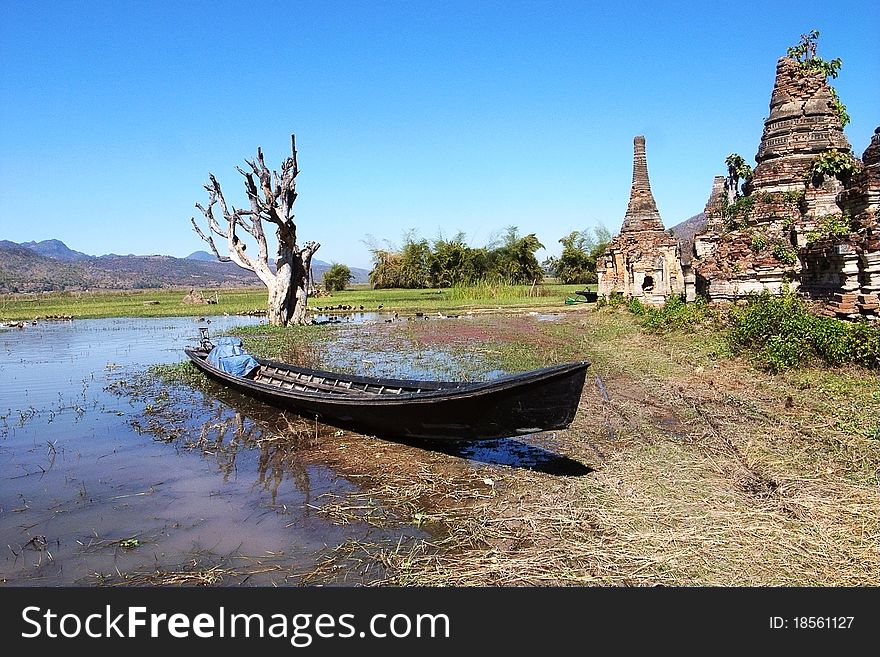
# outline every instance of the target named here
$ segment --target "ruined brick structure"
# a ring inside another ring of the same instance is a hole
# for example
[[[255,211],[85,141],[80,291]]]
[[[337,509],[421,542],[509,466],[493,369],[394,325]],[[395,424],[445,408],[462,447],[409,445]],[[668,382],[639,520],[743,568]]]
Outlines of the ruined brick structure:
[[[597,264],[598,294],[603,297],[615,293],[637,298],[650,305],[661,305],[670,294],[682,294],[693,289],[693,285],[686,286],[686,276],[690,274],[690,267],[681,263],[678,241],[666,233],[651,190],[647,168],[644,136],[635,136],[634,141],[633,178],[629,203],[620,232],[609,245],[604,255]]]
[[[695,235],[693,249],[695,258],[703,258],[711,254],[716,248],[720,232],[723,230],[723,210],[727,204],[727,194],[724,176],[716,176],[713,181],[712,190],[703,212],[706,220],[703,230]]]
[[[703,232],[695,237],[693,263],[699,291],[714,301],[735,299],[766,290],[777,294],[786,286],[810,297],[829,301],[830,313],[851,318],[876,313],[880,277],[877,220],[880,145],[877,134],[865,154],[864,170],[845,183],[832,176],[816,177],[810,174],[817,157],[832,150],[852,155],[825,75],[786,56],[778,60],[770,109],[756,157],[757,164],[752,178],[744,185],[744,195],[729,206],[723,194],[724,177],[716,177],[706,211],[707,222]],[[840,234],[849,221],[852,230],[847,237]]]
[[[826,235],[817,230],[809,235],[808,243],[801,251],[801,258],[804,264],[802,291],[810,296],[827,300],[825,314],[854,320],[861,317],[876,318],[880,315],[880,229],[877,222],[880,211],[880,127],[878,127],[862,157],[862,170],[854,175],[837,195],[834,210],[841,210],[850,230],[847,235]]]

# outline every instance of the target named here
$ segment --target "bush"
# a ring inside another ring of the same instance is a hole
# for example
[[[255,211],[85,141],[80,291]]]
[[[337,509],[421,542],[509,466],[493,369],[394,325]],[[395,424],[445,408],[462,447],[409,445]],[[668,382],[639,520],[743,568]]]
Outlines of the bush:
[[[341,291],[345,289],[349,282],[353,277],[349,267],[343,264],[333,263],[329,269],[324,274],[323,279],[325,290],[328,292]]]
[[[880,327],[864,322],[849,323],[832,318],[813,315],[795,295],[789,292],[777,297],[765,292],[750,298],[746,306],[732,309],[727,339],[734,353],[751,353],[762,367],[774,372],[818,361],[830,365],[856,364],[871,368],[880,367]]]
[[[667,298],[662,308],[647,308],[644,313],[642,324],[648,331],[656,333],[663,333],[676,330],[692,330],[696,327],[716,319],[716,314],[709,308],[708,304],[704,298],[698,297],[694,302],[686,303],[682,295],[673,295]]]
[[[617,309],[625,303],[625,299],[621,292],[613,291],[605,297],[604,295],[598,298],[596,307],[597,309],[606,308]]]
[[[644,305],[638,297],[626,298],[617,291],[606,297],[598,299],[597,308],[605,307],[615,309],[622,307],[641,319],[641,325],[648,331],[654,333],[663,333],[675,330],[693,330],[695,327],[717,319],[717,313],[709,308],[707,301],[700,296],[693,303],[686,303],[682,295],[674,295],[667,297],[664,304],[660,309]]]

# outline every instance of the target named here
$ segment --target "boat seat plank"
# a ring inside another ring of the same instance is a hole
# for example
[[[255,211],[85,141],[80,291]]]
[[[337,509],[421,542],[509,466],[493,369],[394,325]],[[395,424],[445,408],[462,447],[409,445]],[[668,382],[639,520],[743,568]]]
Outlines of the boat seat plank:
[[[367,393],[372,394],[400,394],[406,390],[404,388],[388,389],[383,386],[372,386],[365,384],[361,387],[352,387],[352,381],[343,382],[334,379],[332,385],[322,378],[320,383],[311,375],[307,376],[289,372],[277,367],[263,367],[254,379],[258,382],[266,383],[289,389],[288,383],[308,389],[323,390],[342,395]]]

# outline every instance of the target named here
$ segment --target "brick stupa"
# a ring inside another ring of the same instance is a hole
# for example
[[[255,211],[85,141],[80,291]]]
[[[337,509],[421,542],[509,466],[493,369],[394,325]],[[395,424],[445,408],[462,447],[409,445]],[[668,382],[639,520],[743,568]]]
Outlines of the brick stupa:
[[[823,72],[787,56],[777,61],[775,80],[770,102],[770,115],[765,121],[753,176],[744,186],[745,196],[722,212],[707,213],[707,229],[696,241],[698,252],[694,264],[699,290],[713,300],[731,300],[762,291],[781,292],[787,285],[793,289],[798,288],[804,263],[800,254],[823,217],[842,214],[835,197],[844,187],[835,178],[813,181],[810,172],[817,156],[834,149],[846,154],[851,153],[834,100],[834,96]]]
[[[679,256],[678,241],[666,233],[651,189],[648,175],[644,136],[639,135],[634,138],[633,176],[629,202],[620,232],[609,245],[603,257],[597,262],[598,294],[605,297],[615,293],[637,298],[650,305],[661,305],[670,294],[680,294],[685,292],[685,276]]]
[[[818,155],[832,149],[850,153],[851,149],[835,106],[832,91],[821,71],[809,68],[789,57],[781,57],[777,63],[775,81],[770,103],[770,115],[765,121],[762,137],[755,160],[757,164],[753,176],[746,189],[746,193],[759,192],[798,191],[804,189],[804,184],[813,162]]]

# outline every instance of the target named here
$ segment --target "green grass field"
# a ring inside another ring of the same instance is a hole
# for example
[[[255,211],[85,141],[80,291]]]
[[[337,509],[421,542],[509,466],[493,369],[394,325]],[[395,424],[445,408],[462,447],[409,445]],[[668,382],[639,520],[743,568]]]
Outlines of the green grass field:
[[[194,316],[237,314],[265,310],[267,294],[264,288],[230,289],[202,289],[203,296],[218,303],[209,305],[188,305],[181,302],[188,290],[147,290],[125,291],[61,292],[37,294],[0,295],[0,321],[31,320],[61,316],[77,318]],[[358,287],[329,295],[309,298],[310,309],[350,305],[356,310],[373,311],[377,310],[402,312],[415,311],[433,312],[506,307],[552,308],[564,306],[565,299],[585,285],[564,285],[552,283],[535,286],[483,285],[470,287],[433,290],[415,289],[392,289],[376,290],[366,287]]]

